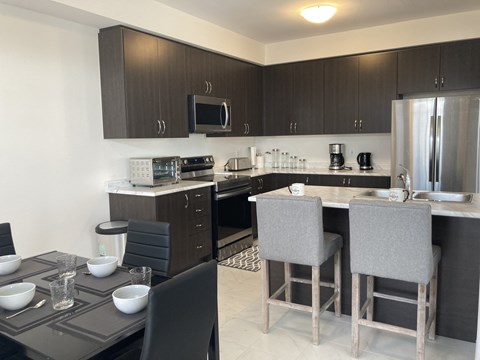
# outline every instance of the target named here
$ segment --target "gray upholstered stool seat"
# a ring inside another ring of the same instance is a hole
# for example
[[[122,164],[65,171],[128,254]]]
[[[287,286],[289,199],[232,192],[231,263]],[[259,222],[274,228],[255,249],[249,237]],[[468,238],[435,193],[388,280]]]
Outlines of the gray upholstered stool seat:
[[[259,253],[262,263],[262,280],[263,284],[262,301],[264,332],[268,332],[269,324],[269,304],[278,305],[312,313],[313,344],[319,344],[319,315],[334,303],[336,316],[341,315],[341,297],[340,293],[341,273],[341,249],[343,245],[343,239],[340,235],[323,231],[322,202],[319,197],[271,195],[257,195],[257,209],[259,244]],[[285,262],[285,283],[270,297],[269,279],[269,260]],[[312,306],[291,303],[291,282],[311,284],[312,288]],[[320,282],[320,266],[334,255],[334,282]],[[312,281],[291,276],[291,263],[312,267]],[[320,308],[320,286],[333,288],[333,294]],[[285,291],[285,301],[276,299]]]
[[[424,360],[425,336],[427,331],[430,339],[435,338],[437,285],[438,267],[441,256],[441,248],[432,245],[431,226],[431,208],[429,204],[408,202],[406,203],[355,199],[350,202],[349,212],[350,224],[350,254],[352,278],[352,356],[359,357],[359,325],[381,329],[416,337],[416,360]],[[413,330],[373,321],[373,309],[375,297],[417,304],[417,329]],[[418,297],[417,301],[400,297],[374,292],[374,277],[378,277],[418,283]],[[367,294],[365,303],[360,306],[360,274],[367,275]],[[429,284],[428,304],[426,293]],[[429,314],[426,321],[426,311],[427,305]],[[366,312],[367,318],[363,318]]]

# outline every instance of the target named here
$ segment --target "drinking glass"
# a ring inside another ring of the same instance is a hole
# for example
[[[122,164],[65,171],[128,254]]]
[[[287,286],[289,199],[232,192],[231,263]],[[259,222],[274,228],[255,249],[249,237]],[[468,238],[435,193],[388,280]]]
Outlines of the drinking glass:
[[[74,278],[60,278],[62,279],[55,280],[49,283],[50,290],[53,309],[56,310],[62,310],[67,309],[73,306],[74,302]]]
[[[134,267],[136,268],[132,268],[129,272],[131,276],[131,284],[134,285],[142,285],[151,286],[151,273],[152,271],[150,267]]]
[[[61,255],[56,258],[57,262],[58,273],[60,278],[67,278],[74,277],[76,274],[76,263],[77,259],[76,255],[68,254],[64,254],[66,255]]]

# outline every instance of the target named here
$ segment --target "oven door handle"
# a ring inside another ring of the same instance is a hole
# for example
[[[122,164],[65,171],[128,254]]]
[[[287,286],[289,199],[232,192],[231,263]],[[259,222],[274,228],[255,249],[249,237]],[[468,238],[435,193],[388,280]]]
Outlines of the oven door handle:
[[[228,191],[221,193],[215,193],[214,198],[214,200],[221,200],[225,199],[244,194],[250,194],[252,189],[250,186],[248,187],[239,189],[235,189],[230,191]]]

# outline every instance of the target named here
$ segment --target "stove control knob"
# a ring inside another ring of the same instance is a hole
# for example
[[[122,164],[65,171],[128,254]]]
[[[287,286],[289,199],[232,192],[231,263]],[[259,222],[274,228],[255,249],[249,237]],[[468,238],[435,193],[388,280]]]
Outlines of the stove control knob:
[[[183,159],[183,164],[187,165],[188,163],[187,159]]]

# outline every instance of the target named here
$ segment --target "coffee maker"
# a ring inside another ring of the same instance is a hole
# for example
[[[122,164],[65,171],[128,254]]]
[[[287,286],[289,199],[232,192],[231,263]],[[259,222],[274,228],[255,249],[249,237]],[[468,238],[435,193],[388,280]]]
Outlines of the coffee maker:
[[[332,170],[341,170],[345,169],[345,163],[343,154],[344,150],[344,144],[329,144],[330,162],[329,169]]]

